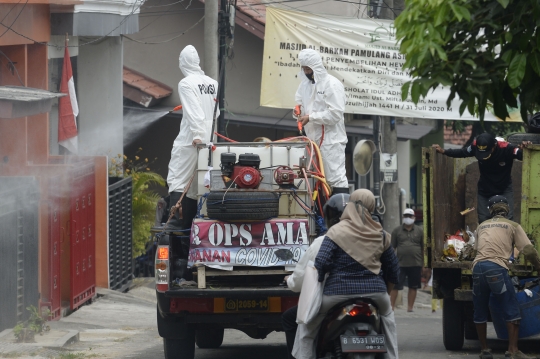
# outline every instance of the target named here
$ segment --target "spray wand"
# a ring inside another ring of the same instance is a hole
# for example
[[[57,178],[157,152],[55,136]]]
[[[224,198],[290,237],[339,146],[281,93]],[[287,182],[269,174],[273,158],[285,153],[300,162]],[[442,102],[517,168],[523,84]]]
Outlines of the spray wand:
[[[177,106],[168,112],[170,114],[174,112],[182,109],[182,105],[179,105]]]
[[[294,115],[298,118],[301,114],[301,105],[296,105],[294,109]],[[299,135],[302,135],[302,130],[303,128],[302,123],[301,121],[297,121],[298,131],[299,129]]]

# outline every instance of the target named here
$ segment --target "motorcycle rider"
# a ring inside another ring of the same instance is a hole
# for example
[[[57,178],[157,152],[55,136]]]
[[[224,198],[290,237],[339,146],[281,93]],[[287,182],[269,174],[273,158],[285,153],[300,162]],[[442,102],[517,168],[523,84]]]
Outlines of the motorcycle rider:
[[[290,276],[284,277],[289,289],[295,292],[300,292],[302,287],[306,268],[309,261],[314,262],[320,247],[325,237],[323,234],[315,239],[304,254],[297,263],[293,272]],[[350,194],[335,194],[324,204],[324,215],[327,228],[331,228],[334,224],[338,223],[343,212],[349,200]],[[298,306],[294,306],[283,313],[282,318],[282,323],[286,338],[289,359],[293,359],[292,352],[298,325],[296,322]]]
[[[399,272],[399,263],[396,255],[391,245],[391,239],[389,234],[383,230],[381,224],[373,220],[371,214],[375,208],[375,198],[372,192],[366,189],[359,189],[352,194],[339,222],[328,231],[319,250],[315,262],[315,266],[318,270],[319,282],[323,282],[327,273],[321,307],[317,316],[296,336],[293,352],[293,356],[298,359],[314,359],[316,355],[316,339],[320,325],[331,308],[338,304],[351,299],[361,297],[370,299],[377,305],[381,320],[382,329],[386,337],[387,352],[385,358],[398,358],[397,338],[395,321],[389,295],[394,285],[398,282]]]

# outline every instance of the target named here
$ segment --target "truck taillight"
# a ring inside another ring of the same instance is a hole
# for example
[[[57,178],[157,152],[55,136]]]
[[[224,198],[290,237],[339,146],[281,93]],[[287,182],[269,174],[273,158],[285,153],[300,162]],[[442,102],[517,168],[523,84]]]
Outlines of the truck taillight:
[[[159,245],[156,252],[155,267],[155,274],[156,290],[159,292],[166,292],[169,288],[169,247],[166,245]]]

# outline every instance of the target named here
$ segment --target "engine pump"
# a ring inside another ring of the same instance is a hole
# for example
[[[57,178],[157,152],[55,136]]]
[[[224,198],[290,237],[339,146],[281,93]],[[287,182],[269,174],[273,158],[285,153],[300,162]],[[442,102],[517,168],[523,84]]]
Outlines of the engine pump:
[[[259,170],[260,160],[259,155],[251,153],[241,154],[239,156],[238,163],[234,163],[236,160],[236,155],[233,153],[221,153],[221,170],[224,177],[224,181],[227,187],[230,187],[231,181],[235,183],[237,188],[246,189],[254,189],[258,188],[262,180],[262,176]]]

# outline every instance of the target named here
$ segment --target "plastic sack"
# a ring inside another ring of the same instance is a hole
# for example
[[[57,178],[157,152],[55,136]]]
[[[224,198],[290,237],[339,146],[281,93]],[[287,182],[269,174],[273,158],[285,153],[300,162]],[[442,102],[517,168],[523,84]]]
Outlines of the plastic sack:
[[[314,261],[308,261],[305,271],[304,278],[298,303],[297,320],[297,324],[307,324],[318,314],[322,301],[324,284],[319,282],[318,281],[318,272],[314,265]]]
[[[211,184],[211,172],[213,168],[214,167],[208,166],[208,169],[206,173],[205,172],[204,181],[204,187],[209,188],[210,188]]]
[[[445,243],[443,252],[444,256],[452,258],[457,258],[461,252],[465,245],[465,242],[462,235],[461,231],[457,231],[454,235],[446,235]]]

